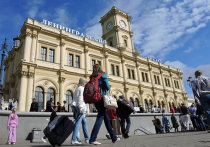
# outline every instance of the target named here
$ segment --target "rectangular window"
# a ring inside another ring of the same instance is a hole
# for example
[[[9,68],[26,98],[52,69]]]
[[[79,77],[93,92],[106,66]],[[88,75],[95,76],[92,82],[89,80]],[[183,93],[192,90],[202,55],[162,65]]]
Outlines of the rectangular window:
[[[73,55],[71,54],[69,54],[69,66],[73,67]]]
[[[157,84],[157,82],[156,75],[154,75],[155,84]]]
[[[128,41],[124,40],[124,45],[127,46],[127,42]]]
[[[175,80],[174,81],[174,85],[176,89],[177,87],[177,85],[175,84],[177,84]]]
[[[171,87],[170,84],[169,78],[168,80],[167,78],[168,84],[168,86]]]
[[[92,60],[92,69],[93,71],[93,67],[95,64],[95,60]]]
[[[177,87],[179,90],[179,84],[177,80]]]
[[[49,60],[50,62],[54,62],[54,50],[53,49],[49,49]]]
[[[79,68],[80,68],[80,56],[76,56],[76,67]]]
[[[168,86],[166,77],[165,80],[165,85]]]
[[[144,83],[145,81],[145,77],[143,71],[142,73],[142,79]]]
[[[110,46],[114,47],[113,46],[113,44],[111,40],[110,42]]]
[[[148,74],[146,72],[145,74],[146,82],[149,82],[148,78]]]
[[[132,75],[132,79],[135,79],[134,70],[131,70]]]
[[[127,69],[128,73],[128,78],[131,79],[130,69]]]
[[[97,64],[101,65],[101,61],[97,61]]]
[[[160,80],[158,75],[157,77],[157,81],[160,86]]]
[[[43,47],[41,49],[41,60],[47,61],[46,60],[47,49]]]
[[[119,66],[116,66],[116,75],[119,76],[120,76],[119,73]]]
[[[114,65],[111,65],[111,69],[112,75],[115,75],[114,70]]]

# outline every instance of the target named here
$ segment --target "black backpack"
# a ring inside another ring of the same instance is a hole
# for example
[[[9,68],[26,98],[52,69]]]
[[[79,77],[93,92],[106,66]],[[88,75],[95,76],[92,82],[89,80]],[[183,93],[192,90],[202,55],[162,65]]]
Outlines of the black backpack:
[[[196,115],[200,115],[204,114],[204,111],[201,105],[199,104],[197,104],[197,108]]]

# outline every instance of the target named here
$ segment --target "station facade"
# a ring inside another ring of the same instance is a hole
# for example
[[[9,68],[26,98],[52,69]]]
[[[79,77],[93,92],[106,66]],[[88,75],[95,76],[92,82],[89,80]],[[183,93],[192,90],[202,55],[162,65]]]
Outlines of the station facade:
[[[58,24],[53,26],[52,23],[45,20],[45,23],[29,18],[27,18],[21,29],[20,37],[21,41],[19,48],[12,48],[4,63],[5,67],[4,71],[3,88],[3,93],[6,100],[16,97],[18,101],[18,111],[29,111],[32,100],[35,97],[39,105],[39,110],[46,108],[46,101],[53,97],[54,103],[58,102],[62,103],[65,99],[70,105],[73,94],[78,83],[80,77],[86,77],[88,80],[92,70],[92,66],[97,63],[101,65],[103,70],[107,74],[113,96],[117,98],[122,94],[133,103],[137,108],[140,104],[150,113],[152,105],[160,106],[160,108],[165,107],[169,113],[170,106],[177,106],[184,102],[187,106],[187,94],[185,91],[182,78],[182,73],[180,69],[174,68],[156,61],[146,58],[140,56],[140,52],[134,49],[133,40],[133,32],[131,31],[130,22],[131,17],[126,13],[113,6],[110,11],[103,16],[100,21],[103,33],[102,39],[107,42],[100,41],[87,36],[76,34],[68,29],[63,27],[59,28]]]

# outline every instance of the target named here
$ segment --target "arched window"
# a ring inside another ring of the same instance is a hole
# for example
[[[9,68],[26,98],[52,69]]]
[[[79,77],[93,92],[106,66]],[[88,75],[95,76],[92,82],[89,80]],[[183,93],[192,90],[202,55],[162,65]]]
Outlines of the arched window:
[[[44,90],[40,87],[36,87],[35,92],[35,97],[36,101],[38,104],[38,111],[40,112],[43,108],[44,92]]]
[[[50,88],[47,90],[47,101],[51,99],[49,98],[53,98],[52,104],[55,105],[55,93],[54,89]]]
[[[149,100],[149,107],[148,112],[151,112],[152,110],[152,103],[153,105],[152,100]]]
[[[145,98],[144,102],[145,106],[145,110],[148,112],[149,111],[148,102]]]
[[[175,105],[173,101],[172,103],[172,107],[175,107]]]
[[[134,108],[135,107],[139,107],[139,102],[137,98],[135,98]]]
[[[134,106],[134,103],[132,98],[129,99],[131,100],[129,100],[132,105]]]
[[[165,105],[163,101],[161,102],[162,104],[162,108],[166,106]]]
[[[67,90],[66,93],[66,101],[68,105],[68,112],[72,112],[71,104],[73,99],[73,95],[71,91],[69,90]]]
[[[170,102],[169,103],[169,108],[171,108],[171,106],[172,106]]]
[[[158,107],[161,108],[161,105],[159,100],[158,103]]]

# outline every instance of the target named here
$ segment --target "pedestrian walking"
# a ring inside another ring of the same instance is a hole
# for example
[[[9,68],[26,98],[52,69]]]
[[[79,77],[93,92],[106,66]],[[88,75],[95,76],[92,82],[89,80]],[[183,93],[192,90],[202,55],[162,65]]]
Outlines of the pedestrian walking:
[[[173,107],[170,107],[170,113],[175,113],[175,111]]]
[[[62,109],[61,106],[60,102],[57,102],[57,112],[61,112]]]
[[[68,112],[68,105],[64,99],[63,104],[64,102],[63,108],[64,112]]]
[[[11,103],[9,105],[8,110],[12,110],[17,108],[17,102],[16,98],[13,98]]]
[[[181,121],[180,119],[181,123],[182,128],[183,126],[183,131],[185,131],[189,129],[189,125],[188,114],[189,112],[187,107],[186,107],[184,103],[183,103],[181,107],[180,108],[181,119],[180,117]]]
[[[198,120],[197,124],[198,122],[199,131],[206,131],[206,127],[203,121],[203,117],[204,111],[200,103],[198,103],[198,100],[195,100],[196,105],[197,109],[196,113],[197,117],[197,122]]]
[[[178,129],[179,125],[176,117],[174,113],[172,113],[171,120],[173,127],[174,129],[175,127],[175,132],[178,132]]]
[[[192,88],[194,96],[198,98],[201,103],[201,105],[203,109],[205,112],[206,117],[208,122],[208,125],[210,125],[210,112],[209,114],[210,110],[210,77],[206,77],[202,75],[202,71],[198,70],[195,73],[195,78],[197,78],[193,81],[192,86]],[[199,96],[197,93],[198,90]]]
[[[75,90],[73,97],[72,106],[73,111],[74,109],[74,113],[78,113],[79,114],[75,114],[75,118],[76,122],[74,131],[73,132],[71,144],[81,144],[81,142],[78,142],[78,136],[80,125],[82,122],[82,126],[85,140],[86,143],[89,143],[90,138],[89,135],[87,128],[86,116],[84,112],[85,112],[85,104],[83,96],[84,87],[87,82],[87,79],[83,77],[82,76],[79,80],[79,82],[78,86]]]
[[[196,121],[198,121],[197,118],[197,117],[196,113],[197,109],[194,105],[195,104],[192,104],[190,109],[189,110],[190,115],[191,119],[194,129],[195,131],[195,129],[198,130],[198,122]]]
[[[130,114],[128,114],[126,109],[125,108],[123,109],[122,110],[120,106],[119,108],[119,104],[117,110],[116,108],[117,116],[118,117],[120,118],[120,122],[121,126],[122,136],[125,138],[129,138],[129,135],[128,135],[130,128],[131,125]],[[123,95],[118,98],[123,99],[125,100],[123,101],[127,101],[131,106],[134,111],[133,106],[124,96],[125,95]],[[125,120],[127,124],[125,127]]]
[[[162,109],[162,113],[166,113],[166,108],[164,106]]]
[[[154,127],[155,125],[156,134],[161,133],[163,133],[162,129],[161,122],[156,116],[154,116],[154,120],[152,120],[153,122]]]
[[[170,122],[168,118],[168,117],[163,114],[162,115],[162,122],[165,129],[166,134],[167,133],[170,133],[170,129],[169,131],[170,126]]]
[[[35,98],[33,98],[33,102],[31,103],[30,112],[38,112],[38,103],[37,103]]]
[[[54,105],[51,109],[51,111],[50,120],[48,124],[52,121],[53,121],[54,118],[57,117],[56,111],[57,113],[57,107],[55,106]],[[45,136],[42,138],[42,142],[47,143],[46,139],[48,138]]]
[[[139,108],[140,112],[140,113],[144,113],[144,109],[141,104]]]
[[[107,108],[107,110],[106,110],[110,120],[111,127],[113,128],[112,124],[112,120],[116,120],[117,118],[116,109],[111,109]],[[108,132],[106,135],[106,136],[108,139],[112,139],[111,138],[109,134]]]
[[[13,144],[13,146],[16,142],[16,131],[18,124],[18,117],[16,113],[16,109],[14,107],[12,110],[12,114],[9,115],[7,126],[7,131],[9,128],[9,134],[7,144],[10,144],[8,145]]]
[[[53,103],[53,98],[49,98],[51,99],[47,101],[46,106],[46,112],[52,112],[52,108],[53,106],[52,101]]]
[[[90,144],[100,145],[102,143],[97,142],[96,139],[98,134],[103,120],[104,120],[106,128],[110,135],[113,143],[115,143],[119,141],[120,139],[119,137],[118,139],[114,132],[111,126],[109,118],[106,112],[106,108],[104,107],[103,96],[107,94],[107,92],[110,88],[108,81],[107,75],[104,73],[99,79],[99,85],[101,89],[101,100],[96,103],[95,102],[95,106],[98,112],[96,121],[93,128],[90,139]],[[101,66],[99,64],[95,64],[93,67],[93,72],[90,77],[97,77],[99,73],[103,73]]]

